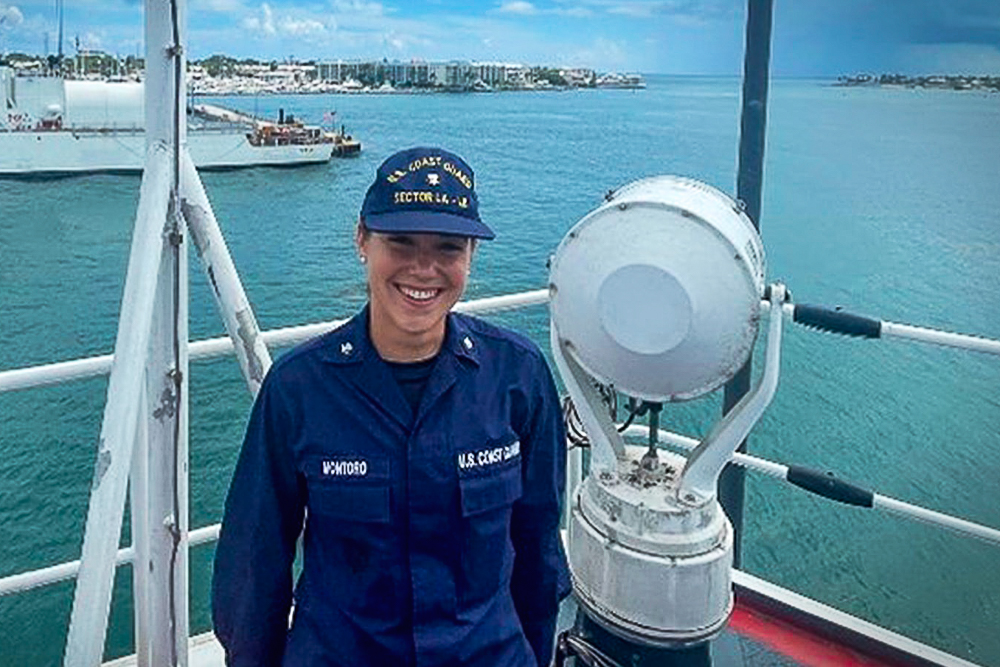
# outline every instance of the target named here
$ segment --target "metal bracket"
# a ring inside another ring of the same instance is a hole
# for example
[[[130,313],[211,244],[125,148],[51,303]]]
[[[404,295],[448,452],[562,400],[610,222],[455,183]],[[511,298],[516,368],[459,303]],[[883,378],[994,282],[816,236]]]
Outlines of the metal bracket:
[[[560,337],[554,321],[549,324],[552,340],[551,347],[557,368],[579,414],[585,430],[591,441],[592,462],[597,467],[610,467],[625,458],[625,442],[604,406],[600,394],[591,382],[590,376],[577,364],[568,348],[572,344]]]
[[[786,288],[780,282],[770,285],[769,325],[766,354],[761,378],[751,392],[745,395],[710,431],[688,458],[677,489],[677,499],[682,504],[695,507],[714,501],[719,476],[737,448],[760,418],[772,400],[777,388],[780,363],[780,352],[782,328],[782,307],[787,298]]]

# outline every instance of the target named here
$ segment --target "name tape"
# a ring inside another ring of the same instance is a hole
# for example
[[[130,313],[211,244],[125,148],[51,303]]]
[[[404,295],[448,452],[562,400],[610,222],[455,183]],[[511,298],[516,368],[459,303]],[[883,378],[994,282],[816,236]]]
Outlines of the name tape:
[[[365,460],[324,460],[321,464],[321,471],[324,476],[341,477],[365,477],[368,473],[368,462]]]
[[[458,465],[460,470],[466,470],[499,464],[518,456],[520,453],[520,441],[515,441],[509,445],[470,452],[463,452],[458,454]]]

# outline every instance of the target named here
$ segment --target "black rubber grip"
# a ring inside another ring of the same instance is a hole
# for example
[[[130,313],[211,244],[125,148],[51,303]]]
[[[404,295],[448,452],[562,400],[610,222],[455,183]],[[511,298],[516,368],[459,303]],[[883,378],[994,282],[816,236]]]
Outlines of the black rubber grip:
[[[880,338],[881,323],[879,320],[821,307],[802,304],[796,304],[794,308],[793,320],[802,325],[825,331],[852,336],[871,338]]]
[[[789,466],[786,479],[793,484],[808,491],[842,503],[871,508],[874,502],[874,492],[836,478],[832,472],[825,472],[805,467]]]

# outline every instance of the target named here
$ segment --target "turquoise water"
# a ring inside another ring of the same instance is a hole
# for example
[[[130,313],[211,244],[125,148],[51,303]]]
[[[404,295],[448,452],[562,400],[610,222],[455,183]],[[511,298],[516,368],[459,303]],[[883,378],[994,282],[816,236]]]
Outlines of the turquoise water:
[[[365,145],[360,158],[293,170],[260,169],[205,174],[203,179],[262,327],[273,328],[345,316],[363,302],[362,274],[350,245],[355,214],[376,165],[391,151],[412,144],[441,144],[465,156],[477,171],[482,211],[499,236],[478,251],[468,296],[478,297],[544,286],[547,259],[566,230],[601,201],[604,192],[639,177],[664,173],[691,175],[731,193],[735,187],[739,99],[737,79],[650,78],[646,91],[585,91],[483,95],[306,97],[216,100],[246,109],[276,114],[279,107],[316,122],[330,108]],[[762,226],[770,279],[783,279],[799,302],[838,305],[894,321],[1000,336],[1000,95],[833,87],[817,81],[777,81],[772,87]],[[750,441],[753,453],[779,461],[827,469],[886,494],[1000,528],[1000,358],[900,342],[861,341],[789,328],[778,396]],[[753,573],[977,662],[1000,666],[1000,549],[920,524],[825,501],[750,473],[744,565]],[[138,177],[96,175],[43,181],[0,181],[0,370],[111,352],[138,191]],[[0,395],[0,577],[78,558],[106,380],[102,378]],[[191,364],[191,526],[217,522],[250,402],[231,358]],[[68,582],[0,600],[0,665],[55,665],[61,657],[74,586]],[[120,568],[107,645],[108,657],[131,650],[130,568]],[[192,259],[191,335],[196,339],[223,334],[200,269]],[[192,625],[207,630],[211,545],[192,550]],[[717,411],[717,397],[668,410],[666,424],[684,433],[702,434]],[[546,310],[538,307],[496,318],[527,331],[546,345]]]

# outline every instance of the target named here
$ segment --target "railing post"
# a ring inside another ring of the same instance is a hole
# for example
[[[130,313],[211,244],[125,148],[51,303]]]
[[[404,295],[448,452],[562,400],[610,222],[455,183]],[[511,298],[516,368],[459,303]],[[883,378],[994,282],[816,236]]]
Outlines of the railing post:
[[[149,435],[148,464],[148,560],[134,566],[149,568],[146,617],[149,641],[148,654],[150,665],[187,665],[188,628],[188,275],[187,246],[180,206],[180,165],[187,138],[186,99],[186,0],[145,0],[146,74],[144,84],[146,146],[164,145],[170,148],[170,206],[166,215],[165,242],[159,262],[157,307],[154,313],[146,376],[148,403],[145,415]]]
[[[737,181],[737,197],[745,206],[745,212],[759,231],[766,129],[766,112],[768,92],[773,0],[748,0],[738,172]],[[730,463],[724,470],[719,481],[719,499],[734,528],[734,567],[740,567],[743,529],[743,514],[745,491],[745,470]],[[752,360],[748,361],[726,385],[724,392],[723,412],[728,413],[749,390]],[[741,453],[748,451],[745,439],[736,450]]]
[[[134,567],[148,570],[146,623],[149,630],[149,665],[187,665],[188,619],[188,382],[188,267],[186,243],[174,224],[169,224],[159,268],[158,288],[146,368],[146,409],[140,416],[148,433],[148,491],[146,499],[148,554],[145,563],[136,558]],[[179,217],[172,208],[167,217],[174,219]]]

